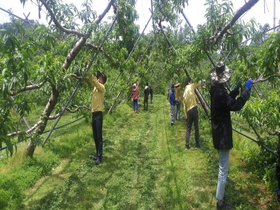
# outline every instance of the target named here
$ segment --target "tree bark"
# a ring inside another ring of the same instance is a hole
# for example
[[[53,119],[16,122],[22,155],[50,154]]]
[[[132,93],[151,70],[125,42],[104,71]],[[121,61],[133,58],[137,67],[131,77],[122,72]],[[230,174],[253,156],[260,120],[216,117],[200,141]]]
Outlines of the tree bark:
[[[40,122],[41,122],[34,132],[39,135],[41,135],[45,129],[46,125],[47,125],[48,119],[56,104],[58,100],[59,95],[59,91],[56,88],[54,84],[52,87],[52,93],[44,110],[43,113],[40,118]],[[38,142],[35,140],[31,138],[26,150],[26,155],[32,157]]]
[[[56,19],[55,15],[51,9],[48,5],[45,0],[40,0],[41,3],[45,6],[47,10],[50,14],[57,28],[61,29],[64,32],[70,34],[75,34],[79,37],[81,37],[77,42],[75,45],[68,54],[62,67],[62,69],[68,69],[72,62],[76,57],[81,50],[83,46],[85,46],[86,41],[90,36],[91,32],[90,30],[89,34],[84,34],[74,30],[70,30],[63,27],[60,24]],[[40,118],[39,125],[34,132],[39,135],[43,133],[47,124],[50,115],[54,109],[55,106],[58,100],[59,95],[59,91],[55,88],[55,84],[53,84],[52,87],[52,92],[50,97]],[[33,157],[34,152],[36,147],[38,143],[36,140],[31,139],[27,147],[26,151],[26,155],[32,157]],[[99,24],[111,7],[114,4],[115,0],[111,0],[101,15],[99,15],[97,20],[96,20],[94,24]]]
[[[241,16],[247,11],[251,9],[259,0],[250,0],[238,10],[230,22],[216,35],[211,37],[209,40],[214,40],[215,44],[216,43],[222,38],[225,33],[227,33],[228,29],[230,29]]]

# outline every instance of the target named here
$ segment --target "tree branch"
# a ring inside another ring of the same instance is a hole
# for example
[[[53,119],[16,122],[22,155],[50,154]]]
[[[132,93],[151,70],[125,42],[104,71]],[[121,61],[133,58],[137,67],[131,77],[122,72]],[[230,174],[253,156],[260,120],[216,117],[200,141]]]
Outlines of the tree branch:
[[[49,6],[45,1],[46,0],[40,0],[40,1],[44,6],[49,13],[51,17],[52,20],[57,27],[62,31],[68,34],[75,34],[81,37],[88,37],[91,35],[89,34],[85,34],[78,31],[65,28],[58,22],[55,16],[55,15],[52,10]]]
[[[78,110],[83,109],[90,111],[89,110],[91,109],[85,106],[80,106],[74,105],[74,107],[76,107],[75,109],[71,110],[71,109],[67,107],[66,110],[71,113],[76,113]],[[52,120],[57,119],[60,115],[61,117],[61,113],[58,113],[52,116],[50,116],[49,115],[48,120]]]
[[[93,43],[86,42],[85,45],[86,46],[94,50],[99,51],[106,56],[109,60],[113,61],[109,55],[103,51],[103,49],[99,47],[92,44]]]
[[[19,89],[12,90],[10,93],[11,96],[14,96],[19,93],[32,90],[41,88],[44,84],[46,82],[42,82],[38,84],[35,84],[23,87]]]
[[[82,78],[82,76],[79,76],[73,73],[70,73],[70,77],[71,75],[75,80],[80,81]]]
[[[275,74],[271,75],[267,76],[269,77],[263,78],[263,75],[260,75],[258,79],[257,77],[257,79],[253,81],[253,83],[264,82],[270,79],[270,78],[279,77],[280,77],[280,74]]]
[[[77,107],[73,110],[69,109],[71,108],[66,108],[67,111],[71,113],[74,113],[81,109],[84,109],[90,111],[90,108],[89,108],[85,106],[79,106],[75,105],[74,107]]]
[[[231,28],[240,17],[247,11],[251,9],[259,0],[249,0],[247,3],[238,10],[232,19],[221,31],[209,38],[209,41],[213,41],[212,40],[217,44],[218,41],[222,38],[225,33],[227,33],[227,30]]]
[[[277,131],[273,132],[267,131],[269,135],[275,135],[280,136],[280,131]]]
[[[75,45],[67,56],[63,65],[63,69],[68,69],[71,63],[74,59],[76,56],[80,51],[85,44],[88,37],[81,37],[80,39]],[[97,21],[96,19],[95,24],[99,24],[106,14],[110,9],[110,8],[113,4],[115,1],[116,0],[111,0],[108,4],[106,8],[100,16],[99,14]],[[91,33],[91,32],[92,31],[88,32]],[[42,1],[44,0],[40,0]]]
[[[6,135],[9,136],[9,137],[18,135],[22,133],[28,133],[26,134],[30,133],[40,126],[43,122],[41,119],[40,121],[39,121],[26,131],[27,132],[21,131],[16,131]]]
[[[12,137],[20,134],[24,132],[22,131],[17,131],[7,134],[8,137]]]

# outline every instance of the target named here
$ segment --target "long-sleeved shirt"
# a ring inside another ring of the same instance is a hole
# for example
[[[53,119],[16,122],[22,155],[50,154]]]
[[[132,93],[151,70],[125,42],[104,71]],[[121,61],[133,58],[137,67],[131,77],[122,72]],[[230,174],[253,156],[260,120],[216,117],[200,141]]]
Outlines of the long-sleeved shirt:
[[[101,113],[104,109],[104,98],[106,90],[104,85],[100,83],[96,77],[91,75],[89,75],[89,83],[90,85],[93,89],[92,93],[91,106],[91,112],[96,112],[101,111]]]
[[[178,103],[180,102],[176,100],[175,97],[174,91],[171,90],[169,94],[169,100],[171,105],[176,105],[174,104]]]
[[[131,92],[132,90],[132,99],[138,99],[139,97],[138,86],[137,85],[133,87],[132,86]]]
[[[181,101],[181,87],[179,86],[180,87],[176,87],[175,90],[175,99],[179,101]]]
[[[186,85],[185,90],[183,96],[183,107],[185,117],[187,118],[187,112],[194,107],[198,105],[197,104],[195,96],[195,89],[201,85],[201,81],[197,82],[199,83],[195,83]]]
[[[237,111],[241,109],[245,104],[248,99],[249,99],[250,95],[249,91],[244,90],[241,96],[237,97],[239,93],[238,87],[236,88],[228,94],[223,84],[218,85],[214,85],[210,88],[211,102],[211,119],[212,133],[214,148],[217,149],[229,149],[233,148],[232,129],[231,118],[230,111]]]

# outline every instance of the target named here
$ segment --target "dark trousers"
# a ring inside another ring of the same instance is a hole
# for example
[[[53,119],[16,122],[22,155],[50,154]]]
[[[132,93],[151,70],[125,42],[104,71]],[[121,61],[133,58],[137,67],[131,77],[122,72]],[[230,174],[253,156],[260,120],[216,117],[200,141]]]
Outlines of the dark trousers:
[[[100,112],[93,112],[92,115],[92,126],[93,136],[96,148],[96,155],[98,158],[102,158],[103,142],[102,132],[103,118],[103,114],[100,110]]]
[[[148,96],[145,96],[144,99],[144,110],[148,110]]]
[[[190,135],[191,131],[192,123],[194,123],[195,133],[195,135],[196,147],[200,147],[199,139],[199,135],[198,118],[198,112],[197,107],[194,107],[188,111],[187,114],[187,123],[186,140],[186,146],[189,146]]]
[[[180,120],[180,106],[181,102],[179,102],[176,106],[176,113],[175,118],[176,120]]]

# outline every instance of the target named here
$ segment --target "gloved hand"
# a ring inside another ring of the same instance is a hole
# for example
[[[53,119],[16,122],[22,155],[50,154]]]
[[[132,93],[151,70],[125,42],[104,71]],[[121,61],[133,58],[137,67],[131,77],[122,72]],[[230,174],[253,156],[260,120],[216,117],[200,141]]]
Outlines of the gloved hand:
[[[251,78],[246,82],[246,87],[244,88],[248,91],[250,91],[252,86],[252,82],[253,82]]]
[[[241,86],[241,82],[238,82],[238,83],[235,88],[239,89]]]

